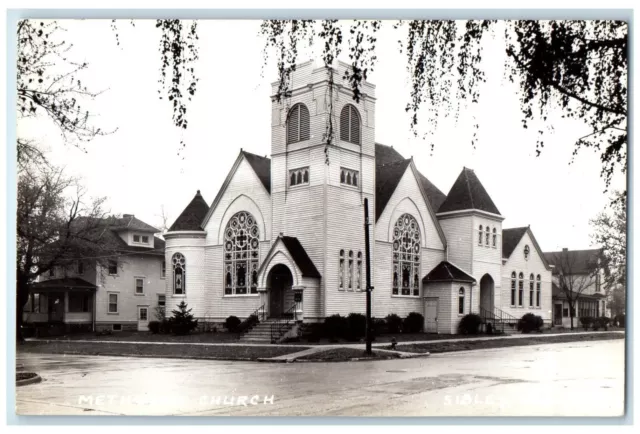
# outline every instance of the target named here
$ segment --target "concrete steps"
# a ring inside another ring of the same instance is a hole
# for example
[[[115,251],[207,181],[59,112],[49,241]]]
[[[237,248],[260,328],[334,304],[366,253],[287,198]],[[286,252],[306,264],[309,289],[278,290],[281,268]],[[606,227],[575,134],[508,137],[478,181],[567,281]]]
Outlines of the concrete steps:
[[[260,322],[249,331],[240,337],[239,342],[256,343],[264,343],[268,344],[272,343],[271,340],[271,325],[278,320],[272,319],[267,319],[267,320]],[[292,322],[289,328],[293,327],[294,323]]]

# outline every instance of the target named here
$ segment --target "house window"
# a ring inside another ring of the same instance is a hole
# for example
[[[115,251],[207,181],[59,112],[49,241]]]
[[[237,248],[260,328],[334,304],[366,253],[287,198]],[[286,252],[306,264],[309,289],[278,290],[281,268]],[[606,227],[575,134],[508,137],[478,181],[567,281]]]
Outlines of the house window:
[[[360,118],[357,110],[353,105],[347,104],[342,110],[340,120],[340,140],[360,145]]]
[[[84,264],[82,261],[78,261],[76,265],[76,270],[78,275],[83,275],[84,273]]]
[[[497,232],[496,228],[493,228],[492,242],[492,246],[493,248],[497,248]]]
[[[361,291],[362,271],[362,253],[359,251],[357,255],[357,264],[356,285],[356,289],[357,291]]]
[[[341,172],[340,179],[341,184],[357,187],[359,178],[359,172],[354,170],[349,169],[341,168]]]
[[[30,303],[30,311],[33,313],[47,313],[46,305],[46,301],[45,297],[43,297],[38,293],[32,294],[28,304]]]
[[[490,244],[490,230],[489,226],[486,226],[485,243],[485,244],[488,248]]]
[[[479,225],[478,240],[478,245],[480,246],[482,245],[483,233],[483,226],[481,225]]]
[[[141,237],[142,239],[142,243],[148,244],[149,242],[149,237],[147,236],[143,236]]]
[[[523,306],[524,286],[524,276],[522,272],[520,272],[518,278],[519,276],[518,289],[518,306],[522,307]]]
[[[534,306],[534,275],[532,274],[530,274],[529,281],[529,306],[532,307]]]
[[[69,296],[68,307],[70,312],[76,313],[89,312],[89,295],[85,294],[78,294],[70,293]]]
[[[339,290],[344,290],[344,263],[345,265],[344,250],[342,249],[340,250],[339,261]]]
[[[180,253],[175,253],[172,258],[173,274],[173,295],[184,295],[186,292],[186,258]]]
[[[464,306],[465,292],[463,287],[462,286],[459,290],[458,305],[458,313],[460,314],[464,314]]]
[[[140,242],[140,235],[134,234],[133,237],[133,242],[137,242],[136,243]]]
[[[259,262],[259,229],[256,220],[250,213],[243,211],[234,215],[229,221],[225,229],[224,252],[225,286],[224,295],[231,295],[257,294],[257,286]]]
[[[599,270],[598,273],[596,275],[596,281],[595,292],[600,292],[601,290],[601,276]]]
[[[524,250],[524,256],[525,260],[528,260],[529,258],[530,249],[528,245],[525,245]]]
[[[108,304],[108,313],[118,313],[118,294],[114,293],[109,293],[108,298],[109,303]]]
[[[404,214],[396,221],[393,234],[393,271],[392,294],[396,295],[400,294],[407,295],[419,296],[419,289],[420,247],[421,238],[419,226],[415,218],[409,214]]]
[[[163,278],[163,280],[166,276],[166,260],[164,260],[162,261],[161,272],[161,278]]]
[[[158,295],[158,306],[164,308],[166,305],[166,296],[164,295]]]
[[[135,294],[138,295],[143,295],[144,293],[144,278],[135,278]]]
[[[538,274],[536,278],[536,307],[540,307],[541,295],[541,276]]]
[[[308,166],[303,168],[290,170],[289,175],[289,182],[290,186],[295,186],[300,185],[309,184],[309,170]]]
[[[353,290],[353,279],[354,273],[353,266],[354,268],[353,252],[351,249],[348,254],[348,290]]]
[[[291,144],[307,140],[310,138],[310,121],[309,112],[306,106],[303,104],[298,103],[293,106],[289,112],[287,122],[287,144]]]
[[[117,275],[118,273],[118,265],[117,260],[109,260],[108,267],[108,274],[111,275]]]
[[[511,306],[515,306],[516,304],[516,273],[512,271],[511,278]]]
[[[567,308],[563,308],[563,317],[567,318],[568,316],[569,318],[569,309]]]

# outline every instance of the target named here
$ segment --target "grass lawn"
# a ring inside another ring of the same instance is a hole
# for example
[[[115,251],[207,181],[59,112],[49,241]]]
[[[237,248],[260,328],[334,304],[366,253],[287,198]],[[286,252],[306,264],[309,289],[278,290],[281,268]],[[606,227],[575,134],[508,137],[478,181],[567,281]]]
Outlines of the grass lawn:
[[[398,354],[386,352],[372,351],[372,355],[367,355],[364,350],[360,349],[346,348],[337,348],[312,354],[298,358],[297,360],[317,361],[328,362],[342,362],[357,358],[365,358],[373,360],[378,360],[398,358]]]
[[[396,350],[400,351],[420,353],[439,353],[480,349],[497,348],[543,344],[570,342],[577,342],[616,339],[624,339],[626,335],[618,333],[602,333],[598,334],[584,334],[544,337],[537,337],[533,335],[530,337],[515,339],[472,340],[461,342],[447,342],[428,344],[417,344],[397,345]]]
[[[253,346],[211,346],[185,345],[137,344],[120,343],[116,341],[112,343],[91,343],[68,341],[44,342],[28,342],[18,345],[17,352],[66,354],[121,356],[161,357],[174,358],[193,358],[239,360],[256,360],[260,358],[274,357],[304,350],[307,347]]]
[[[71,333],[66,335],[53,337],[46,337],[42,339],[67,341],[70,340],[92,340],[115,341],[157,342],[173,342],[196,343],[213,343],[238,342],[241,333],[219,332],[214,333],[210,332],[190,333],[189,335],[181,336],[170,334],[154,334],[150,332],[134,331],[123,331],[121,332],[113,332],[109,335],[99,335],[95,333]]]
[[[372,343],[390,343],[394,337],[398,343],[403,342],[434,340],[450,339],[454,338],[459,339],[472,339],[480,337],[486,337],[486,335],[453,335],[429,333],[399,333],[395,334],[383,334],[375,337]],[[323,345],[347,344],[364,343],[364,338],[358,341],[348,341],[343,339],[331,340],[324,338],[319,341],[309,341],[306,339],[302,338],[297,341],[287,342],[285,343],[294,344]]]

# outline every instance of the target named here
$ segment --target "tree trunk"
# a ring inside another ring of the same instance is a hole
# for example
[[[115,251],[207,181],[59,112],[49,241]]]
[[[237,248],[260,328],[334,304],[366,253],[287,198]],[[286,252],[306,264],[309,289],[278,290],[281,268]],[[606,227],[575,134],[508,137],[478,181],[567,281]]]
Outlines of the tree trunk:
[[[19,277],[17,280],[16,315],[16,342],[19,343],[24,341],[24,338],[22,334],[23,314],[24,307],[28,299],[29,293],[27,280]]]

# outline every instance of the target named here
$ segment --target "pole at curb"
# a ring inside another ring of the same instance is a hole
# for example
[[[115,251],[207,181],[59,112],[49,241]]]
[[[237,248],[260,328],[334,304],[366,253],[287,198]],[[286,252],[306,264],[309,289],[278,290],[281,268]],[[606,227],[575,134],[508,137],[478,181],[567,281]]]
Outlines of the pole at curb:
[[[365,258],[366,280],[366,328],[365,332],[366,352],[369,356],[372,352],[372,341],[371,298],[371,292],[374,288],[371,286],[370,257],[369,220],[368,199],[364,198],[364,221],[365,243]]]

